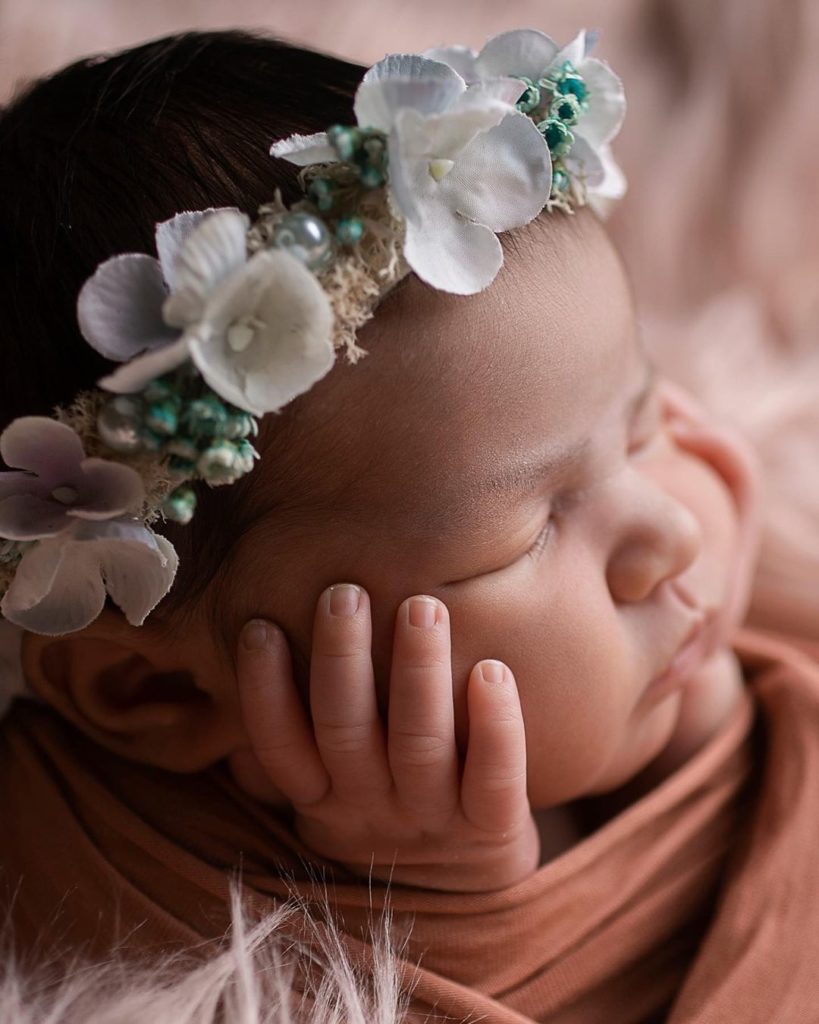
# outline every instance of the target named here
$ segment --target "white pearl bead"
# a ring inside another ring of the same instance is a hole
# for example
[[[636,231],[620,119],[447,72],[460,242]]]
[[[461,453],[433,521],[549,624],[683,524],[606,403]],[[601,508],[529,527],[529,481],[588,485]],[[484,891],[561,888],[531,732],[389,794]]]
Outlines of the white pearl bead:
[[[311,270],[321,269],[331,260],[333,249],[333,241],[331,233],[324,222],[314,215],[303,212],[293,212],[286,215],[274,226],[271,243],[273,247],[285,249],[306,265]]]
[[[134,452],[141,449],[142,443],[139,435],[140,417],[134,402],[126,396],[120,396],[107,402],[100,411],[97,418],[97,431],[104,444],[113,450],[124,453]]]

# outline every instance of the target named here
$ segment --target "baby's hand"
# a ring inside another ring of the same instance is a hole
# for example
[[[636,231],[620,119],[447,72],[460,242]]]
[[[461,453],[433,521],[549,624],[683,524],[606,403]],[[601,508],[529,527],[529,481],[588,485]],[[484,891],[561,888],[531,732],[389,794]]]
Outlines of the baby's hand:
[[[388,723],[382,722],[377,705],[371,654],[371,621],[368,594],[356,586],[330,587],[319,599],[315,619],[310,677],[310,716],[306,712],[293,681],[289,649],[282,632],[270,623],[248,622],[240,640],[237,665],[240,699],[257,781],[246,788],[260,794],[259,771],[293,805],[297,830],[304,843],[321,856],[341,862],[361,875],[430,888],[466,891],[488,891],[507,887],[529,876],[539,864],[539,841],[527,800],[524,726],[512,671],[497,661],[482,661],[472,669],[468,683],[469,742],[462,766],[455,741],[448,609],[429,597],[412,597],[397,612],[390,682]]]

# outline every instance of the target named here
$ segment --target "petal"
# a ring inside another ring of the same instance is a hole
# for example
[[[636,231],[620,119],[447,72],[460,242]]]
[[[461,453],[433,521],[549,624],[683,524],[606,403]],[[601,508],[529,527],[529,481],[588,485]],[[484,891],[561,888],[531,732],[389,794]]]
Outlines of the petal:
[[[42,482],[39,477],[29,472],[21,471],[2,471],[0,475],[0,499],[21,494],[35,494],[41,497],[49,492],[48,485]]]
[[[399,111],[396,117],[394,133],[398,141],[397,152],[401,161],[415,161],[437,159],[457,159],[478,134],[485,132],[497,125],[515,109],[511,104],[490,95],[486,97],[470,90],[449,110],[440,114],[427,115],[408,109]]]
[[[615,161],[609,146],[602,146],[598,152],[603,168],[603,180],[599,185],[589,190],[589,203],[601,218],[607,217],[610,211],[609,207],[612,201],[621,199],[627,191],[627,181],[622,171]]]
[[[100,379],[97,383],[99,387],[115,393],[133,393],[142,390],[149,381],[170,371],[185,362],[189,357],[188,345],[185,335],[171,344],[136,358],[119,368],[112,374]]]
[[[29,688],[22,671],[21,652],[23,630],[19,627],[0,618],[0,717],[5,715],[14,697],[35,697],[34,691]]]
[[[469,47],[456,45],[456,46],[432,48],[422,52],[421,56],[446,64],[464,79],[468,83],[474,81],[479,77],[475,65],[477,53]]]
[[[355,113],[358,124],[362,127],[371,127],[389,133],[399,111],[408,108],[424,114],[439,113],[448,109],[457,98],[466,91],[466,84],[455,72],[447,68],[452,78],[437,77],[427,80],[408,78],[388,78],[364,80],[357,90],[355,102]],[[430,60],[428,64],[441,68],[447,67]]]
[[[178,557],[174,547],[169,541],[140,523],[125,521],[106,522],[107,538],[95,541],[95,549],[108,593],[123,612],[128,622],[135,626],[141,626],[148,615],[171,588],[178,566]]]
[[[515,113],[508,116],[496,127],[476,137],[441,184],[451,207],[464,216],[497,232],[505,231],[528,223],[539,214],[549,199],[552,175],[551,158],[545,140],[529,118],[522,114]]]
[[[558,51],[558,46],[550,37],[536,30],[525,29],[505,32],[490,39],[482,49],[476,60],[476,68],[481,78],[511,75],[527,77],[535,81],[540,78],[553,62]]]
[[[471,85],[455,106],[459,109],[463,109],[469,106],[500,101],[508,106],[508,113],[513,113],[515,104],[527,86],[519,78],[506,76],[479,81]]]
[[[392,79],[434,81],[445,83],[458,83],[461,92],[465,85],[460,75],[448,64],[422,55],[393,53],[388,55],[368,69],[363,77],[362,82],[367,83]]]
[[[114,518],[127,512],[136,513],[140,508],[145,497],[145,488],[140,474],[127,465],[99,458],[87,458],[81,465],[82,478],[77,502],[66,511],[69,516],[90,520],[101,520]]]
[[[589,43],[587,43],[587,33],[585,29],[581,29],[572,41],[561,49],[554,58],[552,63],[556,66],[560,66],[566,61],[570,62],[578,70],[581,63],[585,58],[590,48],[594,43],[594,39]]]
[[[496,97],[507,92],[509,80],[503,79],[469,88],[449,111],[438,115],[424,115],[414,110],[401,110],[396,117],[395,129],[390,137],[388,147],[391,191],[405,218],[419,223],[422,216],[420,206],[437,195],[453,172],[439,183],[432,179],[429,168],[431,159],[451,159],[456,164],[465,157],[467,149],[478,135],[496,126],[515,109],[507,102]]]
[[[234,207],[227,208],[211,208],[201,211],[188,211],[180,213],[169,219],[157,224],[155,238],[158,257],[164,279],[169,289],[173,291],[177,286],[175,265],[179,253],[191,233],[207,215],[225,210],[238,213],[238,209]]]
[[[30,631],[48,635],[59,635],[83,628],[95,619],[104,606],[105,591],[100,575],[98,561],[85,547],[72,539],[68,530],[42,541],[25,553],[19,563],[14,577],[0,604],[0,611],[6,619]]]
[[[259,253],[250,260],[242,277],[231,290],[215,296],[209,311],[215,322],[225,323],[238,313],[251,313],[264,323],[248,346],[241,352],[233,351],[224,334],[208,339],[191,337],[190,344],[192,358],[206,381],[221,397],[257,416],[277,410],[308,389],[329,371],[335,358],[331,337],[333,318],[327,295],[311,272],[287,252],[271,250]]]
[[[595,189],[602,184],[604,177],[604,168],[600,157],[597,151],[591,147],[585,138],[578,134],[568,155],[563,159],[569,173],[583,181],[588,189]]]
[[[125,254],[106,260],[84,284],[78,297],[77,312],[80,330],[88,343],[105,357],[120,362],[131,358],[142,351],[166,344],[175,334],[162,319],[162,306],[167,294],[159,261],[145,254]]]
[[[176,259],[177,287],[164,304],[163,312],[167,322],[178,327],[186,327],[198,320],[209,295],[217,285],[246,261],[246,236],[250,218],[243,214],[229,209],[210,214],[191,232]]]
[[[0,501],[0,537],[12,540],[34,540],[55,535],[65,528],[68,522],[66,506],[55,500],[51,500],[31,494],[20,494]]]
[[[77,473],[80,462],[85,456],[81,439],[69,426],[51,418],[36,416],[24,416],[13,420],[0,436],[0,454],[7,465],[19,469],[26,469],[43,477],[46,486],[53,481],[52,486],[64,481],[66,477]]]
[[[177,557],[172,545],[136,520],[114,520],[103,523],[78,522],[58,536],[42,541],[23,555],[13,580],[0,605],[0,610],[6,619],[31,631],[48,635],[59,635],[83,628],[95,619],[104,606],[106,588],[132,625],[139,625],[171,587],[177,566]]]
[[[327,136],[325,132],[308,135],[295,133],[282,140],[273,143],[270,149],[270,154],[275,157],[285,159],[299,166],[307,166],[317,163],[338,162],[338,156],[335,150],[327,141]]]
[[[428,196],[433,194],[435,183],[429,172],[429,156],[418,155],[418,150],[423,148],[423,141],[416,138],[415,133],[425,132],[424,119],[414,111],[405,111],[400,114],[397,130],[391,133],[388,141],[389,190],[395,203],[407,221],[419,222],[421,218],[420,206]]]
[[[596,149],[612,140],[621,128],[626,111],[626,102],[623,84],[621,80],[606,63],[590,57],[583,62],[579,70],[587,84],[589,93],[589,107],[582,114],[576,128],[576,132],[586,138],[592,147]]]
[[[473,294],[485,288],[495,277],[503,262],[502,248],[496,236],[490,229],[467,221],[441,204],[427,211],[430,221],[419,226],[407,222],[405,243],[405,258],[417,275],[435,288],[457,294]]]

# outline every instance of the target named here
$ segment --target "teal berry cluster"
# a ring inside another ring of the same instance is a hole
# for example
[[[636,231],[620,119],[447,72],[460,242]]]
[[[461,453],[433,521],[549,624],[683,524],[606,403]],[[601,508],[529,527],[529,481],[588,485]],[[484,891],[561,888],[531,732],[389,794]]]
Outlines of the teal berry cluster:
[[[383,186],[387,179],[387,147],[385,133],[373,128],[361,128],[356,126],[334,125],[327,129],[327,140],[337,154],[339,161],[351,167],[364,188],[371,189]],[[336,205],[338,186],[331,178],[319,176],[311,180],[306,193],[320,212],[330,213]],[[335,227],[335,236],[340,245],[351,246],[360,241],[364,230],[363,218],[353,215],[339,217]]]
[[[524,76],[518,76],[526,88],[516,104],[518,110],[532,117],[548,145],[555,168],[553,189],[564,191],[569,185],[568,175],[560,162],[570,151],[575,141],[572,129],[588,106],[589,96],[586,82],[570,61],[565,61],[558,70],[543,77],[536,82]]]
[[[97,419],[98,432],[102,441],[114,450],[135,452],[144,451],[153,452],[163,458],[171,474],[180,478],[180,482],[165,498],[161,510],[168,519],[185,524],[192,518],[196,505],[196,493],[187,481],[201,479],[211,485],[230,484],[251,470],[258,455],[248,438],[258,433],[258,423],[251,414],[224,401],[207,386],[193,366],[189,363],[174,371],[150,381],[140,393],[112,397],[101,409]]]

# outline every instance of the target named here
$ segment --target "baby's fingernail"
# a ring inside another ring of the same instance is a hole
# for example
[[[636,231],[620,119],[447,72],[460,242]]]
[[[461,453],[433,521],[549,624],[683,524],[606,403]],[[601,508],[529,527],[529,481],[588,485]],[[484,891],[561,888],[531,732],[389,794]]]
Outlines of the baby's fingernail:
[[[482,663],[480,669],[483,680],[488,683],[493,684],[503,683],[506,673],[506,668],[504,664],[495,660],[490,660]]]
[[[435,625],[437,616],[437,602],[430,598],[424,597],[414,597],[409,601],[408,618],[410,625],[418,628],[427,629],[431,628]]]
[[[349,617],[355,615],[359,608],[361,597],[361,591],[358,586],[347,584],[340,584],[329,588],[329,599],[328,606],[330,614],[336,616]]]
[[[251,620],[244,627],[242,631],[241,638],[244,647],[249,650],[260,650],[270,645],[272,631],[271,631],[267,623],[262,620]]]

